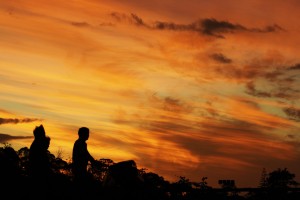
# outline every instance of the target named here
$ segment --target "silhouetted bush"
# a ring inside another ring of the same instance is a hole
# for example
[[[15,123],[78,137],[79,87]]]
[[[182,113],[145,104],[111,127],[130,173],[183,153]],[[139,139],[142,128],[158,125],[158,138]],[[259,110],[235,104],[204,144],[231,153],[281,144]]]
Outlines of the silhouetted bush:
[[[270,173],[265,175],[260,187],[244,196],[240,196],[237,188],[213,188],[207,184],[207,177],[203,177],[201,181],[197,182],[192,182],[185,177],[180,176],[178,181],[172,182],[167,181],[161,176],[152,172],[148,172],[144,169],[138,169],[135,162],[131,160],[116,163],[110,159],[99,159],[92,165],[88,164],[88,171],[91,176],[91,181],[88,185],[89,189],[85,199],[93,198],[115,200],[125,199],[138,200],[210,200],[214,199],[223,200],[237,200],[241,199],[258,200],[293,200],[300,199],[300,195],[299,190],[295,187],[299,184],[294,180],[295,174],[290,173],[287,169],[278,169]],[[78,199],[76,188],[74,184],[72,172],[72,164],[60,158],[60,156],[56,157],[48,151],[47,155],[51,166],[51,178],[46,182],[41,185],[36,184],[29,173],[29,149],[24,147],[16,151],[9,145],[5,144],[0,150],[0,183],[1,199],[20,199],[24,200],[29,199]]]

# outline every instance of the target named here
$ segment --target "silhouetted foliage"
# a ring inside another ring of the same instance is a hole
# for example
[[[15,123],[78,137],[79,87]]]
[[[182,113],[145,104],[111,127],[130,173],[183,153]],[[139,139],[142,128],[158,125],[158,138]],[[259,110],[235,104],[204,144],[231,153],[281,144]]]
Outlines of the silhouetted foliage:
[[[295,178],[295,174],[291,173],[286,169],[288,168],[281,169],[279,168],[269,173],[267,173],[265,167],[262,172],[259,188],[261,189],[251,194],[249,194],[249,199],[266,200],[276,200],[295,199],[300,199],[300,195],[299,191],[294,191],[294,193],[291,189],[297,187],[295,186],[300,185],[293,179]]]
[[[107,159],[101,158],[103,159],[95,160],[95,162],[91,165],[90,163],[88,166],[88,172],[92,174],[95,179],[101,182],[103,182],[106,177],[108,173],[108,170],[111,165],[115,164],[113,160],[109,159]]]
[[[129,160],[117,163],[110,159],[106,159],[102,158],[88,165],[88,172],[91,176],[92,180],[89,185],[90,190],[84,199],[89,199],[95,196],[96,199],[119,200],[123,199],[138,200],[209,200],[217,199],[222,200],[237,200],[241,199],[258,200],[293,200],[300,199],[300,195],[299,190],[292,191],[298,184],[295,180],[295,174],[291,173],[286,169],[277,169],[268,174],[263,171],[261,181],[258,188],[245,196],[240,196],[237,188],[214,188],[208,185],[208,177],[203,177],[197,182],[192,182],[184,176],[180,176],[178,180],[174,182],[169,182],[156,173],[150,172],[143,168],[139,170],[134,160]],[[73,179],[72,168],[72,163],[63,160],[60,156],[56,156],[47,151],[47,156],[49,161],[52,174],[51,179],[45,190],[37,191],[34,185],[29,172],[29,148],[24,147],[16,151],[9,144],[5,144],[0,150],[0,181],[1,199],[20,199],[24,200],[29,199],[61,199],[68,200],[79,199],[76,190]],[[41,185],[42,188],[47,186]]]
[[[267,180],[267,187],[271,188],[284,189],[297,186],[299,184],[293,179],[295,178],[295,174],[291,173],[286,169],[288,168],[280,169],[280,168],[270,173],[269,174]]]
[[[267,172],[265,168],[263,168],[261,176],[260,181],[259,187],[262,188],[264,188],[268,187],[268,176]]]

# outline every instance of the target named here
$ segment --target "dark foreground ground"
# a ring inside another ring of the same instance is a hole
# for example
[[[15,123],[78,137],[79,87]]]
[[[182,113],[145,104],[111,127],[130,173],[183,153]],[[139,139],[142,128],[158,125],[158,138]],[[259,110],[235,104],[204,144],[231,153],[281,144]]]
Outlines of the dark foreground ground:
[[[166,181],[163,177],[151,172],[148,172],[144,169],[138,169],[134,161],[132,160],[116,163],[109,159],[100,159],[93,165],[89,165],[88,171],[90,176],[83,181],[78,182],[74,180],[72,173],[72,164],[65,161],[49,152],[49,159],[51,166],[51,174],[34,177],[30,174],[28,166],[28,157],[29,151],[27,147],[22,148],[16,152],[11,146],[0,147],[0,200],[14,199],[23,200],[34,200],[39,199],[44,200],[81,200],[79,199],[120,200],[126,199],[133,200],[237,200],[241,199],[254,200],[300,200],[300,191],[299,184],[294,181],[295,175],[291,173],[286,169],[279,169],[264,175],[260,185],[256,188],[238,188],[234,185],[220,185],[220,188],[216,188],[210,187],[206,181],[208,177],[203,177],[201,181],[197,182],[192,182],[188,179],[184,177],[179,177],[179,180],[175,182]]]

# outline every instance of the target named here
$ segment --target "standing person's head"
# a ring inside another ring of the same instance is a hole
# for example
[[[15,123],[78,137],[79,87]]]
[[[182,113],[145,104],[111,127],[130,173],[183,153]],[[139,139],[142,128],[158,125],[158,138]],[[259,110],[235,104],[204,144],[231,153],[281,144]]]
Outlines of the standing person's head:
[[[89,136],[89,129],[86,127],[81,127],[80,129],[79,127],[78,134],[80,139],[84,140],[88,140]]]
[[[36,140],[37,139],[41,139],[45,138],[46,135],[43,125],[39,125],[41,126],[36,126],[34,130],[33,129],[33,134]]]

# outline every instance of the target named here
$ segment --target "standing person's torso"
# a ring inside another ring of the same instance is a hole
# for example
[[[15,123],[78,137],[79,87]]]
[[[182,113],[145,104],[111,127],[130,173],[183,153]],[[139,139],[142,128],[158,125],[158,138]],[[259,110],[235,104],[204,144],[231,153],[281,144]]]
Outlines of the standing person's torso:
[[[29,157],[31,173],[34,174],[38,175],[42,175],[48,173],[50,169],[50,163],[48,157],[47,150],[45,147],[45,146],[42,141],[36,140],[35,139],[30,147],[29,156]]]
[[[76,168],[85,168],[85,170],[88,163],[88,156],[87,145],[85,141],[78,139],[74,144],[73,150],[73,154],[72,158],[73,162],[73,166]]]

